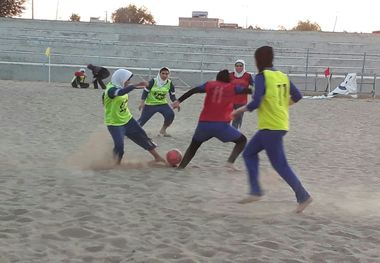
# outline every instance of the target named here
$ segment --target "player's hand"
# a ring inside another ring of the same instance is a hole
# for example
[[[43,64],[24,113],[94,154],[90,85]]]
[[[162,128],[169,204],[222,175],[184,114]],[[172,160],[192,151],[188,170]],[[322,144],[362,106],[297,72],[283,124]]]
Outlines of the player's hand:
[[[177,99],[176,101],[174,101],[171,105],[173,109],[177,109],[179,113],[180,109],[180,103]]]
[[[143,101],[142,100],[138,108],[140,112],[141,111],[142,111],[145,105],[145,102]]]
[[[245,106],[244,106],[242,107],[241,107],[235,110],[233,110],[230,116],[233,120],[234,119],[238,116],[245,112],[247,110]]]
[[[150,84],[146,81],[144,81],[137,83],[135,86],[138,88],[144,88],[148,86]]]
[[[230,115],[231,119],[233,119],[234,120],[238,114],[237,115],[237,110],[233,110],[231,114]]]

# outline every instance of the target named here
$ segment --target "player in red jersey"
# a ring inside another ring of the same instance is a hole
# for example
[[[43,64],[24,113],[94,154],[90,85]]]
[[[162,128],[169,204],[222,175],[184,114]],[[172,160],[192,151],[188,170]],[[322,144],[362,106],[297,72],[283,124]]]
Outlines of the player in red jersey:
[[[171,107],[175,108],[179,107],[179,104],[195,93],[206,93],[203,109],[200,115],[198,124],[189,147],[188,147],[182,160],[178,167],[180,169],[185,168],[191,160],[202,143],[214,137],[223,142],[234,142],[235,146],[232,151],[228,159],[226,166],[235,170],[234,163],[239,154],[243,151],[247,141],[246,137],[239,131],[230,125],[231,119],[231,114],[233,110],[233,100],[236,94],[244,94],[252,93],[252,90],[231,84],[228,70],[222,70],[217,74],[216,81],[209,81],[188,91],[179,98],[178,101],[173,103]]]
[[[254,83],[252,75],[245,70],[245,61],[240,59],[235,62],[235,67],[233,72],[230,72],[230,79],[232,84],[238,85],[242,87],[247,88],[251,85],[253,87]],[[240,94],[235,96],[234,101],[234,106],[233,104],[234,109],[237,109],[247,104],[248,100],[247,99],[247,94]],[[238,129],[241,128],[242,124],[243,116],[244,113],[240,113],[242,114],[236,116],[234,120],[232,122],[232,126]]]

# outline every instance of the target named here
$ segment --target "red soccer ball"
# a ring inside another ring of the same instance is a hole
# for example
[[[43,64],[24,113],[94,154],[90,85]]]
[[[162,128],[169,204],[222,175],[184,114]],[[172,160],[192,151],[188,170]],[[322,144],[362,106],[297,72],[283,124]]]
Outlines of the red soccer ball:
[[[181,162],[182,158],[182,153],[177,149],[171,149],[173,150],[169,150],[166,155],[166,159],[169,164],[173,166],[176,166]]]

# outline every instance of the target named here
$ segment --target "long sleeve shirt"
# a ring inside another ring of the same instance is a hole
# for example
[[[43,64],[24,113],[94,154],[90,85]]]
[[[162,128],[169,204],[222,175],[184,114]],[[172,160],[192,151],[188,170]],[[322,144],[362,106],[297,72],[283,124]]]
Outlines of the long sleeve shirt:
[[[265,94],[265,79],[263,73],[260,73],[256,75],[255,80],[255,90],[252,96],[252,101],[246,106],[248,110],[248,111],[252,111],[256,109],[260,106],[262,99]],[[298,102],[302,97],[302,95],[298,88],[290,81],[290,92],[291,98],[294,102]],[[274,71],[274,69],[272,68],[268,69]]]
[[[196,93],[206,93],[206,86],[208,83],[207,81],[206,83],[199,85],[189,90],[181,96],[178,100],[179,102],[183,102],[185,100],[189,97]],[[235,86],[235,93],[238,94],[252,94],[252,90],[248,88],[246,88],[239,86]]]
[[[130,85],[125,88],[121,88],[113,87],[109,89],[108,89],[107,93],[108,97],[112,99],[116,97],[117,96],[122,96],[130,92],[135,89],[136,89],[136,86],[132,85]],[[103,92],[102,99],[104,102],[104,94]]]

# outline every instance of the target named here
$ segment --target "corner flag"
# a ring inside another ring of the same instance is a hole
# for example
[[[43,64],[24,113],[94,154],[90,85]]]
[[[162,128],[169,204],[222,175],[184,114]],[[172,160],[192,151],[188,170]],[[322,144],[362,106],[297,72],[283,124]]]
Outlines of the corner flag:
[[[50,57],[51,53],[51,49],[52,48],[48,47],[45,52],[45,55],[48,57]]]
[[[325,77],[331,76],[330,75],[330,70],[328,66],[324,71],[324,73]]]

